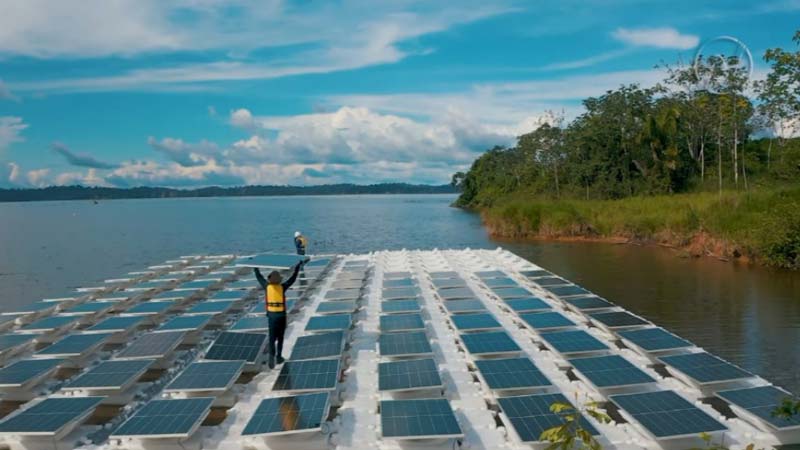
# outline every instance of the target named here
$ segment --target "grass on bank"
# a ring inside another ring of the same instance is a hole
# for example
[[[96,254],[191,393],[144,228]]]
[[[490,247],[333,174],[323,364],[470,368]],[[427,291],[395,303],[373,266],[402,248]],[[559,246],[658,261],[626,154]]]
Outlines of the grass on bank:
[[[796,269],[800,268],[800,188],[786,188],[749,192],[699,193],[628,198],[619,200],[552,200],[513,194],[498,201],[493,206],[483,210],[483,217],[491,232],[505,237],[540,238],[575,237],[616,238],[662,242],[680,246],[688,246],[701,240],[708,241],[697,245],[716,246],[722,256],[748,255],[768,265]]]

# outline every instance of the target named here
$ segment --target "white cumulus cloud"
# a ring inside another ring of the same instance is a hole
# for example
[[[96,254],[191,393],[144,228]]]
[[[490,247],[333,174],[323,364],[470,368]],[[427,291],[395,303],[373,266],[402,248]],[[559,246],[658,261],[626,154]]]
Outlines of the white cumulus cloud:
[[[659,28],[638,28],[634,29],[626,28],[618,28],[611,34],[614,38],[624,43],[634,46],[654,47],[656,48],[686,50],[694,48],[698,45],[699,39],[696,35],[684,34],[673,28],[669,27],[661,27]]]

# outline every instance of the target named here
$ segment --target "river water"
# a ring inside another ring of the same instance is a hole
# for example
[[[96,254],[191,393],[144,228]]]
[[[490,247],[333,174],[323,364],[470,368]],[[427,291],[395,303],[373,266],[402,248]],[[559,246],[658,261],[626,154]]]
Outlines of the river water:
[[[707,259],[681,259],[667,249],[591,243],[523,243],[490,240],[476,215],[448,207],[455,198],[451,195],[398,195],[394,196],[335,196],[120,200],[99,202],[51,202],[0,204],[0,310],[9,310],[47,296],[62,296],[69,290],[184,254],[268,251],[291,252],[293,231],[302,230],[310,239],[310,253],[356,253],[382,249],[421,248],[491,248],[502,246],[589,289],[711,351],[794,392],[800,394],[800,274],[768,270]]]

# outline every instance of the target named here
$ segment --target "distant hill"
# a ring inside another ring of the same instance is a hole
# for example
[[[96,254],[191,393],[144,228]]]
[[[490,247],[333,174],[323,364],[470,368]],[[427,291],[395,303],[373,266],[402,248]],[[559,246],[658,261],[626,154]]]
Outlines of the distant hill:
[[[101,187],[71,186],[57,186],[33,189],[0,189],[0,202],[48,201],[57,200],[96,200],[119,199],[160,198],[220,197],[275,196],[310,195],[419,194],[434,194],[453,193],[457,191],[450,185],[415,185],[403,183],[384,183],[370,185],[338,184],[307,186],[252,186],[230,187],[209,187],[194,189],[178,189],[159,187],[113,188]]]

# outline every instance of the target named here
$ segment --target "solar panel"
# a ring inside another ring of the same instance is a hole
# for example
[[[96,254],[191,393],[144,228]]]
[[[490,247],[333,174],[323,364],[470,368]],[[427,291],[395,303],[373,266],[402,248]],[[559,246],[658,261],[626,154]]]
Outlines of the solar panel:
[[[184,313],[185,315],[204,314],[223,314],[229,310],[234,305],[234,301],[215,301],[211,302],[205,301],[203,302],[199,302]]]
[[[701,433],[726,430],[727,428],[723,425],[673,391],[659,391],[635,394],[615,395],[608,397],[611,401],[621,408],[653,436],[657,439],[687,436],[696,436]]]
[[[197,280],[185,282],[181,284],[173,289],[177,291],[192,290],[198,290],[207,289],[215,285],[220,283],[221,280],[217,279],[206,279],[202,280]]]
[[[609,355],[596,357],[569,359],[569,362],[577,371],[597,387],[601,388],[605,388],[636,385],[655,382],[655,380],[646,373],[638,368],[622,357],[618,355]]]
[[[718,392],[717,396],[742,409],[761,421],[767,424],[770,428],[779,430],[784,429],[800,427],[800,416],[794,415],[788,418],[773,415],[773,413],[782,403],[786,398],[790,399],[794,397],[787,392],[773,386],[756,387]]]
[[[498,278],[492,278],[484,280],[483,281],[488,287],[493,288],[516,287],[519,287],[519,284],[514,280],[510,278],[506,277],[502,277]]]
[[[626,311],[614,311],[610,312],[594,313],[589,315],[590,318],[610,328],[618,328],[640,326],[651,324],[645,320]]]
[[[425,332],[403,332],[399,333],[393,333],[381,334],[379,337],[379,344],[380,354],[384,356],[404,356],[423,355],[432,353],[432,349]]]
[[[503,277],[507,277],[507,274],[505,272],[498,270],[487,270],[485,271],[479,271],[475,272],[475,275],[482,279],[498,278]]]
[[[349,329],[352,323],[352,316],[349,314],[334,314],[336,315],[316,316],[310,318],[305,328],[306,331],[322,331],[345,330]]]
[[[504,390],[552,386],[550,380],[527,358],[508,358],[506,359],[494,359],[476,360],[475,363],[483,378],[490,388],[496,390]]]
[[[478,355],[483,354],[494,354],[511,353],[520,351],[521,349],[505,331],[499,331],[495,332],[485,332],[465,334],[461,335],[460,337],[465,346],[470,353]]]
[[[327,390],[334,389],[337,383],[339,372],[339,366],[340,362],[338,358],[335,359],[297,360],[291,360],[284,363],[273,386],[273,390],[280,391],[292,391],[296,392],[318,390]]]
[[[64,428],[89,416],[105,397],[71,397],[67,398],[55,397],[50,397],[14,414],[8,416],[0,422],[0,433],[23,435],[54,435]]]
[[[191,331],[200,330],[206,327],[215,316],[210,314],[206,315],[196,314],[198,315],[189,315],[187,316],[183,315],[174,317],[164,323],[155,330],[155,332],[178,331]]]
[[[35,356],[61,356],[65,357],[72,356],[80,356],[102,345],[112,334],[110,333],[93,333],[91,334],[71,334],[65,337],[51,345],[36,353]]]
[[[304,360],[324,358],[328,358],[341,355],[344,347],[344,333],[340,331],[316,334],[299,337],[293,346],[290,360]]]
[[[579,286],[575,285],[567,285],[565,286],[559,286],[551,287],[547,288],[548,291],[555,295],[559,297],[564,297],[582,295],[590,295],[591,292]]]
[[[386,288],[409,287],[415,287],[415,281],[410,278],[399,278],[397,279],[390,279],[388,280],[384,279],[383,283],[383,287]]]
[[[229,331],[267,331],[269,328],[269,319],[265,316],[247,316],[239,319],[234,325],[230,327]]]
[[[167,290],[149,298],[147,302],[160,301],[169,301],[182,300],[190,297],[194,293],[186,291],[181,291]]]
[[[209,301],[239,301],[245,299],[249,294],[245,292],[239,291],[227,291],[223,290],[215,293],[206,300]]]
[[[518,315],[531,327],[536,330],[543,330],[561,328],[577,326],[576,324],[558,312],[540,312],[536,313],[526,313]]]
[[[88,302],[76,305],[66,309],[61,312],[61,314],[68,315],[84,315],[100,313],[107,311],[114,307],[114,304],[109,302]]]
[[[112,437],[141,437],[146,438],[185,437],[191,435],[206,417],[214,400],[213,398],[191,398],[183,399],[152,400],[144,406],[112,433]]]
[[[429,273],[430,279],[455,279],[460,278],[459,274],[454,271],[434,271]]]
[[[433,279],[432,283],[436,289],[442,289],[453,288],[466,287],[467,285],[463,279],[459,278],[444,278],[440,279]]]
[[[325,299],[332,300],[356,299],[360,298],[361,294],[361,289],[338,289],[336,290],[329,290],[325,295]]]
[[[540,269],[531,269],[529,270],[521,270],[520,273],[522,275],[531,278],[545,277],[546,276],[552,275],[552,273],[546,270]]]
[[[555,286],[559,285],[572,284],[564,279],[559,277],[553,276],[546,277],[540,278],[533,280],[534,282],[543,287],[550,286]]]
[[[384,288],[382,291],[382,296],[384,299],[405,298],[411,298],[416,297],[419,293],[417,287],[407,287],[403,288]]]
[[[8,350],[22,345],[31,342],[35,339],[41,335],[37,334],[27,334],[15,333],[13,334],[8,334],[0,335],[0,352]]]
[[[469,313],[486,311],[484,303],[477,299],[462,299],[458,300],[450,300],[444,303],[445,308],[452,314],[455,313]]]
[[[337,280],[331,284],[332,289],[361,289],[363,286],[363,281],[359,280]]]
[[[503,299],[522,298],[527,298],[532,296],[532,293],[528,290],[524,288],[520,287],[514,287],[510,288],[499,288],[493,289],[494,294]]]
[[[406,300],[399,300],[387,301],[381,302],[381,312],[386,313],[400,313],[418,311],[420,310],[420,306],[419,302],[415,299],[410,299]]]
[[[586,297],[581,297],[566,299],[564,301],[580,310],[588,310],[603,309],[615,307],[615,305],[600,297],[594,296],[584,296]]]
[[[502,328],[499,322],[491,314],[485,313],[475,313],[471,314],[452,315],[451,320],[457,329],[461,331],[471,331],[495,329]]]
[[[294,396],[263,399],[242,432],[242,436],[272,434],[315,430],[320,429],[328,412],[328,393],[314,393]]]
[[[65,389],[69,390],[82,389],[122,389],[128,386],[140,378],[149,368],[154,362],[154,360],[138,360],[126,361],[111,360],[102,362],[66,385]]]
[[[394,271],[390,272],[385,272],[384,275],[384,279],[398,279],[411,278],[412,274],[408,271]]]
[[[380,316],[380,328],[381,332],[385,332],[408,331],[424,329],[425,325],[421,316],[419,313],[411,313],[405,314],[384,315]]]
[[[184,331],[169,331],[167,332],[151,333],[142,335],[129,346],[116,355],[116,359],[138,359],[161,358],[166,356],[172,352],[184,339],[186,334]]]
[[[105,319],[90,327],[83,332],[119,332],[126,331],[137,326],[144,321],[144,317],[130,316],[113,316]]]
[[[534,297],[526,298],[505,299],[504,301],[506,305],[514,311],[518,313],[547,310],[551,309],[551,306],[541,299]]]
[[[175,307],[176,303],[172,301],[148,301],[134,306],[121,314],[130,315],[151,315],[162,314]]]
[[[26,313],[30,313],[43,312],[49,310],[54,310],[58,306],[58,302],[51,302],[39,301],[22,306],[18,310],[14,311],[8,311],[0,312],[0,314],[5,315],[16,315]]]
[[[285,254],[261,254],[255,256],[240,258],[233,263],[237,267],[252,267],[274,269],[288,269],[293,268],[296,264],[309,260],[308,256]]]
[[[0,387],[20,387],[33,380],[38,379],[55,370],[65,360],[61,359],[32,359],[18,361],[4,368],[0,369]]]
[[[198,391],[226,390],[232,386],[232,385],[240,375],[245,364],[245,361],[206,361],[192,363],[165,388],[165,392],[174,392],[179,391],[183,392]]]
[[[437,366],[433,359],[428,358],[426,359],[408,360],[389,362],[383,362],[379,364],[379,391],[398,391],[425,388],[441,387],[442,383]]]
[[[540,333],[541,337],[553,348],[557,351],[563,354],[588,352],[595,351],[608,350],[607,346],[596,338],[583,330],[567,330],[565,331],[559,331]]]
[[[167,287],[175,282],[174,280],[153,280],[136,284],[125,289],[127,291],[142,291],[159,289],[163,289]]]
[[[651,352],[691,347],[691,343],[668,332],[661,328],[649,328],[645,329],[622,331],[618,333],[622,338],[632,343],[636,346],[647,352]]]
[[[754,375],[727,362],[710,354],[704,352],[696,353],[661,357],[659,360],[668,366],[670,370],[675,370],[687,376],[691,379],[700,384],[715,383],[725,381],[729,381],[753,377]]]
[[[530,395],[498,398],[498,403],[503,413],[510,421],[517,435],[522,442],[542,442],[541,436],[544,431],[564,424],[564,418],[550,410],[551,405],[555,403],[572,404],[565,396],[559,393],[551,394]],[[581,414],[580,423],[581,427],[592,435],[599,435],[597,429]]]
[[[445,300],[462,299],[466,299],[475,298],[475,294],[470,288],[466,287],[458,287],[454,288],[448,288],[438,289],[437,292],[440,297]]]
[[[224,285],[224,289],[229,290],[249,290],[254,289],[259,287],[259,286],[256,280],[251,278],[246,278],[230,282]]]
[[[464,434],[447,399],[422,399],[420,400],[382,400],[380,406],[382,437],[387,438],[411,438],[416,439],[423,438],[460,437]]]
[[[317,308],[316,312],[321,314],[342,313],[351,313],[355,311],[357,307],[356,301],[329,301],[327,302],[320,302]]]
[[[68,326],[72,324],[77,324],[78,319],[76,317],[56,315],[37,320],[20,328],[21,331],[41,332],[45,332],[57,330]]]
[[[265,334],[256,333],[222,332],[207,351],[204,359],[209,360],[244,360],[252,363],[256,361],[267,338]]]

